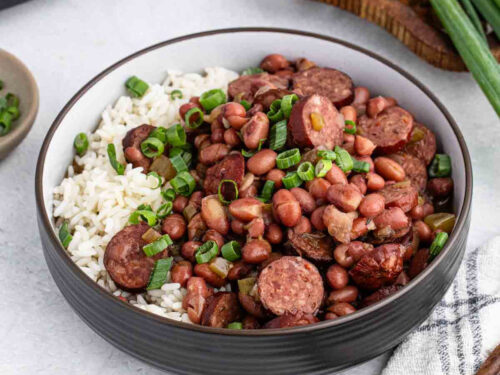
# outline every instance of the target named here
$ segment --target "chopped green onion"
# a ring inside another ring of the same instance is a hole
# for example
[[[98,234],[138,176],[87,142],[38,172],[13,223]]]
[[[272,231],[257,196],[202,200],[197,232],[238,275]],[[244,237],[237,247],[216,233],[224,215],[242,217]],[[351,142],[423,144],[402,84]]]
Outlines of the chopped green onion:
[[[173,256],[165,259],[160,259],[156,261],[153,270],[148,284],[146,289],[149,290],[160,289],[167,280],[168,273],[171,268],[173,260]]]
[[[251,67],[242,71],[241,75],[250,75],[262,73],[264,72],[264,70],[258,67]]]
[[[247,101],[245,100],[241,100],[240,103],[245,109],[247,111],[251,108],[251,104]]]
[[[243,326],[241,322],[233,322],[227,325],[228,330],[229,329],[235,329],[239,330],[243,329]]]
[[[170,160],[172,164],[178,173],[185,171],[188,171],[188,167],[181,155],[177,155],[175,156],[170,158]]]
[[[185,143],[186,145],[186,134],[184,129],[181,124],[176,124],[166,129],[166,141],[170,144],[175,147],[179,147],[184,145]]]
[[[433,178],[436,177],[446,177],[450,176],[451,172],[451,158],[446,154],[436,154],[429,168],[429,177]]]
[[[168,188],[168,189],[161,192],[162,197],[166,200],[168,201],[172,201],[175,199],[176,195],[175,190],[171,188]]]
[[[129,93],[134,97],[142,97],[149,87],[149,85],[145,82],[135,76],[132,76],[127,80],[125,85]]]
[[[152,131],[149,135],[148,137],[153,138],[159,139],[162,143],[164,143],[168,140],[167,139],[166,135],[167,129],[163,127],[158,127]]]
[[[265,201],[267,202],[268,201],[271,199],[275,184],[275,182],[271,180],[267,180],[264,185],[261,192],[261,198]]]
[[[300,151],[298,148],[294,148],[283,152],[277,155],[276,162],[278,168],[281,169],[287,169],[299,163],[301,159]]]
[[[183,97],[182,91],[177,89],[175,90],[173,90],[170,94],[170,98],[173,100],[178,99],[182,99]]]
[[[218,188],[218,197],[220,202],[224,204],[228,204],[237,199],[239,194],[237,183],[233,180],[227,179],[225,179],[220,181]],[[232,199],[225,199],[224,194],[223,187],[225,184],[229,184],[233,189],[232,193]]]
[[[297,172],[302,181],[309,181],[314,179],[315,173],[314,168],[312,163],[307,161],[299,165]]]
[[[62,225],[59,230],[59,238],[64,248],[67,248],[73,237],[72,236],[69,231],[68,227],[68,223],[65,221]]]
[[[360,173],[368,173],[370,170],[370,164],[367,162],[361,161],[354,159],[353,160],[353,166],[352,170],[355,172]]]
[[[190,129],[194,129],[197,128],[203,124],[203,118],[204,114],[203,113],[198,107],[193,107],[195,108],[192,108],[186,112],[184,119],[186,127]],[[197,120],[193,120],[193,122],[191,122],[191,117],[196,114],[200,115],[199,116]]]
[[[7,107],[19,107],[19,97],[12,93],[8,93],[5,98],[6,98],[7,102]]]
[[[344,172],[347,172],[353,169],[353,162],[352,158],[348,152],[344,149],[338,146],[335,147],[336,158],[335,162],[340,169]]]
[[[318,177],[324,177],[332,167],[333,165],[331,160],[323,159],[322,159],[316,164],[315,171],[315,176]]]
[[[244,157],[249,158],[255,155],[257,151],[253,151],[247,150],[242,149],[241,152],[241,153]]]
[[[11,114],[12,118],[13,121],[18,119],[20,116],[20,111],[18,107],[14,106],[11,106],[7,108],[6,111]]]
[[[137,210],[147,210],[152,212],[153,211],[151,205],[148,205],[142,204],[137,207]]]
[[[158,182],[157,186],[153,187],[153,189],[160,188],[162,186],[163,182],[162,177],[156,172],[152,171],[147,174],[147,177],[151,176],[152,177],[156,178]]]
[[[173,242],[168,234],[165,234],[155,241],[151,243],[144,246],[143,247],[143,251],[147,257],[151,257],[161,252],[167,248],[169,246],[173,244]]]
[[[287,125],[286,120],[282,120],[273,125],[270,130],[270,137],[269,148],[273,150],[277,150],[282,148],[285,144],[287,139]]]
[[[188,167],[191,165],[192,159],[192,154],[188,152],[183,152],[182,157],[184,161]]]
[[[112,167],[114,168],[118,175],[123,175],[125,170],[125,166],[117,161],[115,147],[113,143],[109,144],[108,143],[107,150],[108,157],[109,159]]]
[[[199,246],[195,254],[195,258],[198,264],[207,263],[218,255],[218,247],[216,242],[212,240],[209,241],[205,242],[203,245]]]
[[[430,254],[431,258],[433,258],[438,255],[443,248],[445,244],[448,239],[448,234],[445,232],[438,232],[430,247]]]
[[[132,224],[138,224],[140,220],[147,222],[148,226],[152,226],[156,225],[157,221],[157,215],[149,209],[140,209],[140,207],[138,207],[138,209],[131,214],[129,218],[129,222]]]
[[[184,152],[182,148],[176,147],[174,147],[169,150],[169,156],[170,158],[174,157],[178,155],[182,155],[183,151]]]
[[[344,132],[349,133],[347,134],[352,134],[352,135],[356,134],[356,126],[355,122],[354,122],[350,120],[346,120],[345,123],[346,127],[344,128]],[[351,127],[348,127],[349,126]]]
[[[241,246],[238,242],[233,240],[223,245],[221,249],[221,253],[224,258],[229,261],[235,261],[241,258]]]
[[[303,181],[302,181],[297,172],[288,172],[282,180],[283,184],[286,189],[291,189],[295,187],[297,187],[301,185]]]
[[[0,81],[0,89],[1,91],[4,87],[4,83],[1,79]]]
[[[3,136],[9,133],[11,129],[12,123],[12,115],[8,112],[4,110],[0,112],[0,136]]]
[[[7,101],[5,97],[0,97],[0,111],[1,111],[7,108]]]
[[[298,101],[298,96],[295,94],[291,94],[289,95],[285,95],[281,100],[281,109],[285,118],[288,119],[290,116],[293,105]]]
[[[275,123],[280,121],[284,119],[284,114],[281,108],[281,99],[275,99],[271,104],[270,109],[267,114],[267,116],[271,123]]]
[[[74,146],[78,155],[81,156],[87,151],[89,144],[87,136],[85,133],[78,133],[74,140]]]
[[[320,150],[317,152],[317,156],[320,158],[328,160],[332,160],[332,161],[336,160],[337,155],[336,155],[335,151],[327,150]]]
[[[212,89],[201,94],[199,101],[200,103],[207,112],[211,111],[218,106],[222,104],[226,103],[227,100],[226,95],[223,90],[219,89]]]
[[[145,156],[149,158],[153,158],[163,154],[164,150],[164,145],[162,141],[157,138],[149,137],[141,143],[141,148],[142,152]]]
[[[194,190],[196,186],[196,182],[192,176],[188,172],[184,171],[179,173],[178,173],[176,177],[171,180],[170,182],[177,195],[190,196]]]
[[[167,201],[167,202],[161,205],[158,209],[156,214],[159,219],[162,219],[166,217],[171,213],[173,206],[173,205],[172,201]]]

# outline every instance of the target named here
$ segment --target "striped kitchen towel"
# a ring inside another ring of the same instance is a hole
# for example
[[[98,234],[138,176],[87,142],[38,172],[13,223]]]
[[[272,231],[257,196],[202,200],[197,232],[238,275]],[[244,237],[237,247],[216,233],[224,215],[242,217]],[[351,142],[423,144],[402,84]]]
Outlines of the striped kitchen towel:
[[[381,375],[474,375],[481,365],[500,342],[500,237],[496,237],[478,249],[467,252],[456,278],[442,300],[436,307],[428,319],[408,336],[395,350]]]

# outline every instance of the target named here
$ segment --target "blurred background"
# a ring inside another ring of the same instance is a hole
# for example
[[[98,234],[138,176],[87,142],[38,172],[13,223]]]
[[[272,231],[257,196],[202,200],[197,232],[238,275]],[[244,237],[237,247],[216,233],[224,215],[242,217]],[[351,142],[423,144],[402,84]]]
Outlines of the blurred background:
[[[466,73],[454,73],[438,69],[421,60],[390,34],[377,26],[330,5],[308,0],[214,0],[210,1],[196,0],[106,0],[34,0],[0,11],[0,46],[20,58],[32,71],[38,83],[40,92],[40,109],[34,127],[22,144],[7,158],[0,162],[0,280],[3,289],[0,304],[0,374],[121,374],[161,374],[156,370],[119,351],[91,331],[71,310],[55,286],[44,261],[36,223],[34,188],[34,170],[43,138],[57,114],[76,91],[98,73],[118,60],[144,47],[178,36],[213,29],[243,26],[261,26],[289,28],[315,32],[346,40],[381,55],[409,72],[431,89],[448,109],[461,128],[471,153],[474,173],[474,196],[469,247],[478,246],[498,230],[494,215],[500,210],[499,175],[495,170],[500,161],[500,129],[498,117],[470,75]],[[368,375],[379,374],[388,356],[383,356],[357,368],[344,372],[348,375]],[[12,1],[0,0],[0,9]]]

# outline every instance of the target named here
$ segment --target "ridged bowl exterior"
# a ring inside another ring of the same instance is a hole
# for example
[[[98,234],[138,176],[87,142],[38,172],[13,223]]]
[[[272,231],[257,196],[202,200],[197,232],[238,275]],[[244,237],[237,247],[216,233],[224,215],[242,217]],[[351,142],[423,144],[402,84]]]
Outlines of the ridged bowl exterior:
[[[43,205],[41,172],[46,149],[42,148],[36,177],[38,220],[45,258],[53,278],[66,299],[78,315],[97,333],[122,350],[157,367],[181,374],[323,374],[355,365],[379,355],[398,344],[414,328],[423,322],[443,296],[456,274],[464,253],[470,224],[470,206],[472,186],[472,177],[469,156],[461,135],[450,116],[450,123],[460,143],[466,170],[466,193],[459,220],[447,246],[430,267],[399,292],[378,303],[349,316],[308,326],[277,330],[246,331],[235,334],[219,329],[210,329],[199,326],[187,327],[143,311],[113,297],[78,270],[60,245],[52,229]],[[264,29],[268,31],[298,33],[285,30]],[[212,31],[229,33],[233,30]]]

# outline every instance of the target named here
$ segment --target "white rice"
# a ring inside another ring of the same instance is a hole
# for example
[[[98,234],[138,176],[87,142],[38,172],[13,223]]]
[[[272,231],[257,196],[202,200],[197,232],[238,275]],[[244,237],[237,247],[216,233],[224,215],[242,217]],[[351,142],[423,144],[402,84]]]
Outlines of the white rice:
[[[127,164],[124,175],[119,176],[111,166],[107,154],[107,145],[112,142],[115,146],[118,160],[125,164],[121,142],[127,131],[145,123],[157,126],[167,127],[180,122],[178,111],[180,106],[185,103],[193,96],[199,96],[202,92],[216,88],[227,90],[227,84],[238,77],[237,73],[218,67],[205,69],[205,75],[169,71],[163,84],[151,84],[148,90],[142,98],[120,97],[113,106],[108,106],[102,114],[102,120],[94,133],[88,134],[89,148],[83,157],[75,156],[75,162],[84,170],[79,174],[75,174],[73,166],[68,166],[68,175],[54,191],[54,217],[60,221],[67,220],[73,236],[67,250],[73,260],[92,280],[115,296],[124,298],[134,305],[144,310],[175,320],[189,322],[188,316],[182,308],[182,300],[187,291],[177,283],[170,283],[170,276],[161,289],[135,294],[120,290],[110,277],[103,264],[103,257],[107,244],[116,233],[126,226],[131,213],[141,204],[151,205],[155,210],[163,203],[159,188],[154,190],[157,180],[142,173],[142,168],[132,168],[132,164]],[[170,92],[177,89],[183,92],[183,99],[170,99]]]

